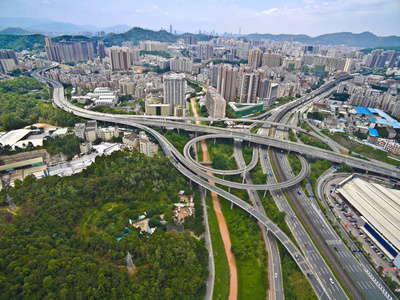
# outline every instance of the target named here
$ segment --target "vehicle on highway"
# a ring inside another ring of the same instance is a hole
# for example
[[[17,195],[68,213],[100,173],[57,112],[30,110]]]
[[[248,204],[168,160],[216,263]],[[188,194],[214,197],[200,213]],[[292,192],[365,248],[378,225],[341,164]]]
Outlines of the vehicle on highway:
[[[275,280],[278,276],[277,273],[275,273]]]
[[[271,171],[270,176],[273,176],[272,172]]]
[[[307,242],[306,244],[305,242],[305,247],[308,248]]]
[[[338,251],[338,249],[335,245],[334,250],[337,251]]]
[[[297,191],[300,196],[301,194],[301,192],[299,191]]]
[[[259,202],[256,202],[257,206],[260,206]]]
[[[333,286],[334,282],[332,278],[329,278],[330,283],[331,283]]]
[[[322,223],[321,226],[322,228],[326,228],[325,227]]]
[[[300,261],[299,260],[299,256],[297,255],[295,255],[296,260]]]
[[[397,183],[397,180],[393,179],[390,179],[391,182]]]
[[[267,159],[267,155],[265,154],[264,153],[264,158]]]
[[[281,154],[280,158],[282,159],[283,157]]]

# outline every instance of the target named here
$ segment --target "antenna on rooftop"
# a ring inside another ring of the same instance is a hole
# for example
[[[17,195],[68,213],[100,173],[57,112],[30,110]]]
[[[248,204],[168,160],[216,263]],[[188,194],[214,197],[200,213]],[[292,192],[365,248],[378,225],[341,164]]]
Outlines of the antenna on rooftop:
[[[15,203],[12,200],[14,199],[12,198],[7,194],[6,199],[7,197],[6,201],[9,205],[10,212],[11,211],[15,211],[16,207]]]

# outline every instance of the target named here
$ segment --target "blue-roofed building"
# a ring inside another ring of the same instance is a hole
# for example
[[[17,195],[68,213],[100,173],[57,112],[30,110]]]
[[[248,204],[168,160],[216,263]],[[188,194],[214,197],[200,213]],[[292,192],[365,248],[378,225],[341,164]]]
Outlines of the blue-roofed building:
[[[360,107],[356,106],[355,108],[358,114],[370,115],[373,116],[373,112],[372,114],[368,109],[364,107]]]
[[[382,118],[377,118],[376,120],[379,125],[388,125],[388,123],[386,119]]]
[[[370,118],[370,122],[372,123],[376,123],[376,120],[374,118]]]
[[[400,123],[398,122],[388,122],[389,124],[390,125],[394,128],[396,129],[400,129]]]
[[[379,135],[378,131],[376,129],[370,128],[369,129],[369,135],[372,136],[378,137]]]
[[[390,122],[397,122],[397,121],[381,110],[379,109],[375,109],[376,112],[383,118]]]

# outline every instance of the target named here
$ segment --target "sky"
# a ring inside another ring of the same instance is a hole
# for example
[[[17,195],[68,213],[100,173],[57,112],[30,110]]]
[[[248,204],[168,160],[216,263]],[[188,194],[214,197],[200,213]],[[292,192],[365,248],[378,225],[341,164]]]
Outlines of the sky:
[[[256,33],[289,34],[306,34],[314,37],[321,34],[347,31],[357,33],[368,31],[380,36],[400,35],[400,0],[279,0],[145,0],[0,0],[0,17],[14,17],[47,18],[60,22],[68,22],[81,25],[86,24],[103,27],[119,24],[123,24],[157,30],[163,28],[169,30],[170,25],[176,30],[193,32],[214,30],[219,33],[228,32],[238,33],[240,27],[242,34]]]

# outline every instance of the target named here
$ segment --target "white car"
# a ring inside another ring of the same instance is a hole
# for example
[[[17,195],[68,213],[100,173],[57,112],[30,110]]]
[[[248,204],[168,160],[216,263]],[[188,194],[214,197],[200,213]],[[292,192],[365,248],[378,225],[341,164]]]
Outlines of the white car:
[[[333,286],[334,282],[332,278],[329,278],[330,283],[331,283]]]
[[[275,273],[275,279],[279,276],[277,275],[279,274]]]

